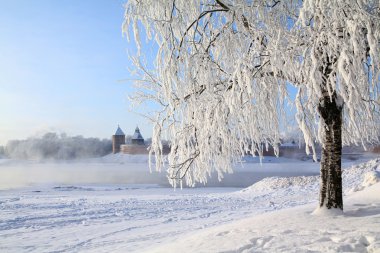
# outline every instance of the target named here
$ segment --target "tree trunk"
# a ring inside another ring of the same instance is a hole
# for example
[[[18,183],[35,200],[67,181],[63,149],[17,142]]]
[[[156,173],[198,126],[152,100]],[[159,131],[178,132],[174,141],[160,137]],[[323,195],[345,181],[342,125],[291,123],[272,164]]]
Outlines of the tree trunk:
[[[324,133],[321,158],[321,164],[320,171],[321,175],[320,196],[320,207],[335,208],[343,209],[342,186],[341,158],[342,152],[342,112],[343,106],[337,100],[335,92],[332,97],[327,95],[322,98],[318,110],[324,122]]]

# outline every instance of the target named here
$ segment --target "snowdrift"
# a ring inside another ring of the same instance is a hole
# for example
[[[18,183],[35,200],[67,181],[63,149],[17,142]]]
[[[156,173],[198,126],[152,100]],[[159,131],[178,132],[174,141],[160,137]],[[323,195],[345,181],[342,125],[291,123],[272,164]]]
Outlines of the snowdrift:
[[[380,252],[380,158],[348,168],[343,171],[343,179],[345,190],[345,209],[343,215],[332,215],[328,213],[317,216],[311,215],[317,203],[289,208],[274,212],[270,212],[209,229],[195,232],[171,244],[149,249],[148,252],[174,252],[179,249],[183,252]],[[304,188],[315,189],[319,177],[295,177],[293,178],[267,178],[239,192],[241,194],[257,195],[257,192],[269,192],[284,189],[290,194],[294,194],[291,188]],[[297,196],[302,199],[302,193]]]

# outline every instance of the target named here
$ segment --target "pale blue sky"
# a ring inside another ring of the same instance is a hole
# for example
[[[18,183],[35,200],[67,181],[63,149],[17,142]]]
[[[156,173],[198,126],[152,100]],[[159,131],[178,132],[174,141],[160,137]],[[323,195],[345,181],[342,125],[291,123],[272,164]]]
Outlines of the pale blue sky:
[[[145,119],[129,111],[130,105],[126,96],[132,92],[131,81],[118,81],[130,78],[128,69],[131,65],[127,53],[128,48],[134,50],[132,45],[121,35],[121,26],[123,19],[123,0],[0,0],[0,145],[6,144],[7,140],[24,138],[47,131],[62,131],[72,135],[82,135],[88,137],[110,138],[119,123],[126,134],[132,134],[137,123],[145,137],[151,136],[151,127]]]

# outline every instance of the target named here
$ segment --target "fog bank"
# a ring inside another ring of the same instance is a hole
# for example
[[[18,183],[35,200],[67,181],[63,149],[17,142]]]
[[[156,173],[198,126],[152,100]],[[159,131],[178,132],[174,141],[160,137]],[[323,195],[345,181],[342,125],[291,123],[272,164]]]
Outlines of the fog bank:
[[[87,159],[68,161],[28,161],[5,159],[0,159],[0,190],[13,188],[43,185],[79,184],[144,184],[142,183],[156,184],[169,186],[165,173],[160,173],[156,172],[150,173],[147,161],[148,156],[132,156],[111,155],[101,158]]]
[[[98,157],[111,153],[112,149],[112,144],[111,140],[105,139],[101,140],[97,138],[85,138],[81,136],[70,137],[65,134],[47,133],[41,137],[34,137],[23,140],[12,140],[7,143],[4,152],[7,157],[14,159],[37,160],[47,159],[68,160],[81,158]]]

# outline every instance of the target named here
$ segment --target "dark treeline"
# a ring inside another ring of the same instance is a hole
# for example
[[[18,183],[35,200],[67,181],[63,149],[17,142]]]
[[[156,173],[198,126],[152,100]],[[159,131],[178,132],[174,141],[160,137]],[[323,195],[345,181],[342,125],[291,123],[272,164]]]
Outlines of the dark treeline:
[[[102,140],[97,138],[86,138],[79,136],[70,137],[65,134],[47,133],[41,137],[34,137],[23,140],[12,140],[7,143],[4,152],[7,157],[15,159],[51,159],[66,160],[82,158],[99,157],[111,153],[112,149],[112,145],[111,140],[105,139]]]

